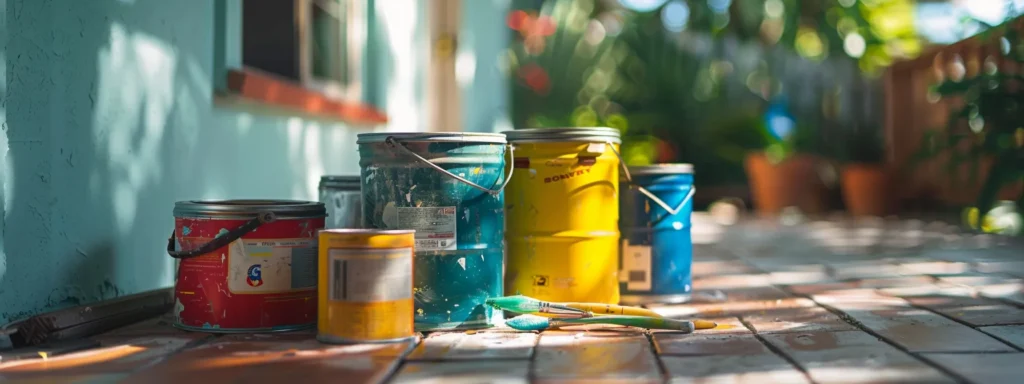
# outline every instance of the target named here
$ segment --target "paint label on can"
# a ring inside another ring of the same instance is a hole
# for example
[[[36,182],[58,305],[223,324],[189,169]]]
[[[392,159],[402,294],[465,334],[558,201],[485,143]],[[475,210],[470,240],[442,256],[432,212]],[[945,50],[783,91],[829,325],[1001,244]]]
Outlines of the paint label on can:
[[[329,299],[333,301],[360,302],[382,302],[412,298],[412,252],[409,248],[372,250],[364,249],[333,249],[329,250],[330,270],[328,282],[330,289]]]
[[[413,252],[411,248],[392,249],[330,249],[328,255],[327,319],[325,324],[320,324],[318,329],[334,337],[351,340],[385,340],[409,337],[413,332]]]
[[[457,250],[456,237],[457,233],[456,220],[456,206],[449,207],[397,207],[397,214],[398,228],[415,229],[415,251]]]
[[[632,291],[646,291],[652,289],[651,278],[651,247],[646,245],[630,245],[628,241],[623,241],[622,266],[622,271],[620,271],[620,281],[626,282],[626,289]]]
[[[243,239],[230,243],[228,255],[221,255],[221,263],[228,262],[228,289],[234,294],[263,294],[315,288],[317,277],[317,258],[318,248],[316,239],[301,238],[297,239]]]

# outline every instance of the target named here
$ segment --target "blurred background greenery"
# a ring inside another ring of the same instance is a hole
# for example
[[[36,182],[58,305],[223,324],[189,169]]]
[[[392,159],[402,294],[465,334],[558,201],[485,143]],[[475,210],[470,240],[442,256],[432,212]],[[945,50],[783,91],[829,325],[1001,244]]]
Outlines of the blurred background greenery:
[[[631,166],[660,162],[693,162],[701,186],[745,185],[743,158],[750,151],[763,150],[776,159],[797,152],[821,155],[837,161],[876,162],[882,160],[882,93],[879,76],[892,61],[916,56],[929,45],[951,43],[976,32],[981,24],[973,20],[1002,17],[998,10],[1021,5],[1022,1],[801,0],[514,0],[507,22],[515,37],[508,51],[508,73],[513,86],[512,115],[514,127],[610,126],[620,129],[624,135],[623,156]]]

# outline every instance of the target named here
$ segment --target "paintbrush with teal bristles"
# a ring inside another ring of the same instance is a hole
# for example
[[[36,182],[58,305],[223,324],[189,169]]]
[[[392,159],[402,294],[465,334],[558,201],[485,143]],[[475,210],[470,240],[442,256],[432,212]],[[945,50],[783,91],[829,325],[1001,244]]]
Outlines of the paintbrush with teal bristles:
[[[522,331],[538,331],[565,326],[588,324],[606,324],[628,326],[648,329],[669,330],[681,331],[689,334],[695,330],[694,323],[690,321],[661,318],[654,318],[641,316],[615,315],[599,316],[583,318],[573,318],[553,319],[532,315],[521,315],[506,321],[505,324],[514,329]]]

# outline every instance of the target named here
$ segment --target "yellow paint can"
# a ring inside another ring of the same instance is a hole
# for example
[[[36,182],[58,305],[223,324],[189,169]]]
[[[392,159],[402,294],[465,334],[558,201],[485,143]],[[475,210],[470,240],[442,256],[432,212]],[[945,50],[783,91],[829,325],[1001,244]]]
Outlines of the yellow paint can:
[[[610,128],[549,128],[545,129],[525,129],[505,132],[509,143],[515,146],[515,170],[505,193],[507,258],[505,289],[507,295],[520,294],[551,302],[583,302],[617,304],[619,300],[618,271],[619,214],[618,185],[620,161],[618,147],[621,142],[618,130]]]
[[[336,229],[328,229],[319,231],[318,302],[317,340],[326,343],[364,343],[404,341],[414,337],[413,269],[414,241],[415,230]]]

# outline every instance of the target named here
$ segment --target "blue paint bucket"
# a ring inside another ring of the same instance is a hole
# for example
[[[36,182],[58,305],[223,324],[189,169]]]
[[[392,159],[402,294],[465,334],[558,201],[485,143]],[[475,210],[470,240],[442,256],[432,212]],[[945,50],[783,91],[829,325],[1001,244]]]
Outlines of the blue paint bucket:
[[[691,235],[692,198],[695,192],[692,164],[660,164],[649,166],[630,167],[623,175],[625,180],[620,181],[620,230],[622,234],[619,280],[622,304],[632,305],[655,303],[680,303],[689,301],[691,294],[691,273],[693,249]]]
[[[361,173],[363,223],[366,228],[415,230],[415,250],[413,279],[415,308],[414,320],[416,331],[486,328],[501,320],[502,314],[485,305],[485,299],[503,295],[504,251],[504,188],[510,176],[511,150],[503,134],[473,133],[372,133],[358,135]]]

